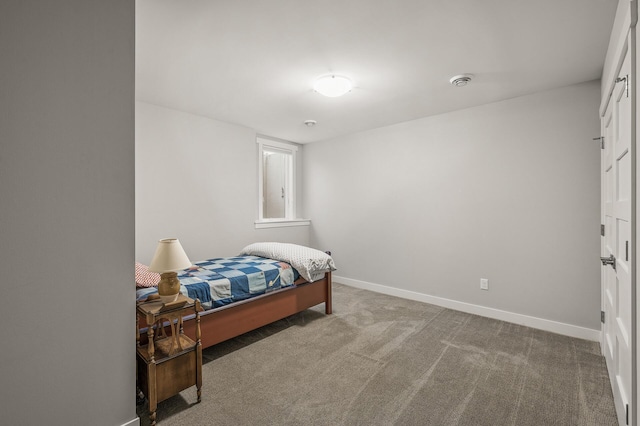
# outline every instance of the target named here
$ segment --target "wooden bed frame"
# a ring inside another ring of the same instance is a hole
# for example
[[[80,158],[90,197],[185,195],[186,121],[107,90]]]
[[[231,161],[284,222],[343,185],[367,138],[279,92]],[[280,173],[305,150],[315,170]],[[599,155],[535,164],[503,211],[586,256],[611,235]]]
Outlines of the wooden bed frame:
[[[295,285],[228,305],[213,309],[200,312],[201,338],[202,347],[206,348],[302,311],[319,304],[325,303],[325,314],[332,314],[332,281],[331,272],[326,272],[324,277],[320,280],[309,283],[301,278],[296,281]],[[184,320],[184,333],[195,340],[195,321],[191,318]]]

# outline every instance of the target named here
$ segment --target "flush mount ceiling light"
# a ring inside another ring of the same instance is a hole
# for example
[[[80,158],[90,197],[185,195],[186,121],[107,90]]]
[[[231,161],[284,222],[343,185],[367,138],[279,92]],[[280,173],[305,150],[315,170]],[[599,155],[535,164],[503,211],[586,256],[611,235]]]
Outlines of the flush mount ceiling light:
[[[317,79],[314,85],[314,90],[323,95],[329,97],[338,97],[343,95],[352,90],[352,83],[348,78],[336,75],[327,75]]]
[[[457,87],[461,87],[465,86],[470,82],[473,77],[473,75],[469,74],[460,74],[462,75],[457,75],[451,78],[450,81],[451,84]]]

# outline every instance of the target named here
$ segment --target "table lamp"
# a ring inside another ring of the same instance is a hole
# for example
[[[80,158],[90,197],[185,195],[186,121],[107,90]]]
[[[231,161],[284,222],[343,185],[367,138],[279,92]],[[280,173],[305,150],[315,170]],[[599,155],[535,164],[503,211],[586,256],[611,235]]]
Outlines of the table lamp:
[[[161,279],[158,285],[158,292],[163,303],[170,303],[177,300],[180,290],[180,281],[178,280],[176,271],[186,269],[192,265],[178,239],[173,238],[159,240],[157,248],[149,268],[150,272],[156,272],[161,274]]]

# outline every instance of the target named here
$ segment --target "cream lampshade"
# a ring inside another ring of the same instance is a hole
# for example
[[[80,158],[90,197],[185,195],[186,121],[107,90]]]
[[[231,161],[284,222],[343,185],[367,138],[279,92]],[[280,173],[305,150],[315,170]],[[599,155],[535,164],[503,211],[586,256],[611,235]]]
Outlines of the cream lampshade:
[[[180,292],[180,283],[177,277],[176,271],[186,269],[192,265],[178,239],[172,238],[160,240],[152,261],[149,267],[149,271],[160,273],[161,279],[158,285],[158,292],[163,303],[170,303],[177,299]]]

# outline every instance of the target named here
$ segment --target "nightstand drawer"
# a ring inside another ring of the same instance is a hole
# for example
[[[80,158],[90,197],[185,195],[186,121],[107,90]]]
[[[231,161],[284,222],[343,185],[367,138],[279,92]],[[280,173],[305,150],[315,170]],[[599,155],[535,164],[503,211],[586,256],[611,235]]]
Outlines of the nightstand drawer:
[[[197,371],[196,352],[192,351],[168,360],[167,360],[156,365],[157,389],[157,395],[158,401],[162,401],[196,384]]]

